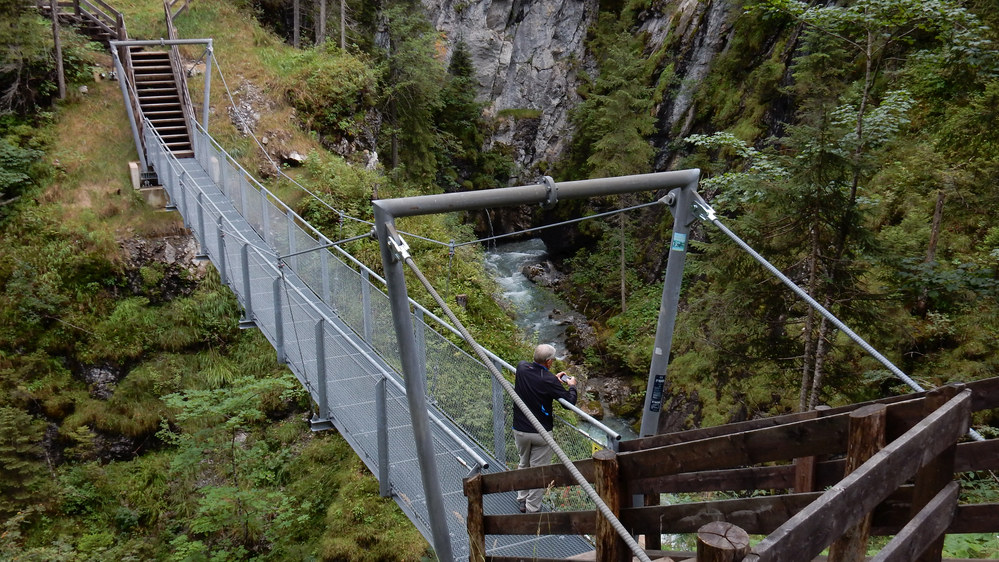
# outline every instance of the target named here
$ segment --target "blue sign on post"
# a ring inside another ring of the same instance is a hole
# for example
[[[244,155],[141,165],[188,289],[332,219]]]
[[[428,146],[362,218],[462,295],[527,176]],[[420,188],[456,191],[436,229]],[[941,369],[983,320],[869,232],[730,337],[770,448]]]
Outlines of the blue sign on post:
[[[683,233],[678,233],[674,232],[671,247],[671,251],[685,251],[686,245],[687,235]]]

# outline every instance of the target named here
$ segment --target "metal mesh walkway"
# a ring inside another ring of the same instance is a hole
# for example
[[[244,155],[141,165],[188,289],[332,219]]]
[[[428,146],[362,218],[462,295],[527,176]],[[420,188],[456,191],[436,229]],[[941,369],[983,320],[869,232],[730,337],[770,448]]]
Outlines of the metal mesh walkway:
[[[388,298],[376,283],[385,282],[339,248],[327,249],[329,241],[253,179],[199,127],[195,135],[195,158],[176,159],[166,148],[151,126],[143,128],[147,159],[202,248],[244,307],[246,320],[255,323],[319,406],[319,425],[334,425],[426,538],[432,537],[408,406],[403,385]],[[472,470],[488,464],[485,472],[507,470],[506,461],[517,462],[511,431],[512,405],[482,364],[432,328],[429,321],[448,329],[440,320],[417,305],[413,319],[426,371],[435,456],[440,475],[453,555],[467,560],[469,552],[465,521],[467,503],[462,492],[462,480]],[[594,548],[580,536],[530,536],[498,536],[488,551],[501,556],[566,557]],[[592,452],[591,439],[563,423],[554,433],[573,458],[588,457]],[[513,493],[487,496],[486,513],[513,513],[517,509]],[[578,502],[550,503],[550,508],[580,509]],[[554,491],[562,497],[573,497],[572,489]]]

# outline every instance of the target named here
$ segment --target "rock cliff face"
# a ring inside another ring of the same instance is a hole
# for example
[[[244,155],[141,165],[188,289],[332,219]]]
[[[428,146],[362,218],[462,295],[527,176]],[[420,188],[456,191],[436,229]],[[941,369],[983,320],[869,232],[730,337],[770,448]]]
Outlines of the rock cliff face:
[[[571,135],[567,112],[578,103],[579,72],[588,66],[584,42],[588,28],[596,18],[598,1],[592,0],[423,0],[436,29],[444,35],[449,46],[460,40],[467,45],[476,69],[479,88],[479,99],[488,103],[487,112],[502,119],[492,141],[513,146],[520,175],[513,180],[517,183],[528,183],[534,180],[536,165],[543,161],[555,161],[566,148]]]
[[[451,46],[459,39],[467,44],[477,71],[480,99],[489,103],[488,113],[501,117],[501,124],[492,141],[513,145],[520,172],[513,180],[516,184],[531,183],[544,168],[540,163],[556,161],[565,151],[573,133],[567,117],[580,98],[577,94],[581,70],[595,76],[592,58],[586,53],[585,38],[588,27],[595,22],[599,8],[599,0],[422,0],[434,25]],[[675,72],[665,77],[671,85],[657,110],[659,125],[653,141],[658,150],[656,170],[664,170],[672,163],[668,143],[690,132],[694,117],[694,94],[715,56],[726,48],[732,27],[731,21],[735,8],[732,0],[659,0],[639,15],[638,33],[647,33],[648,54],[667,48],[659,71],[671,64]]]
[[[669,146],[672,140],[682,138],[691,133],[695,116],[694,95],[709,72],[713,59],[727,48],[733,28],[731,15],[736,8],[731,0],[666,0],[656,3],[639,16],[639,32],[648,33],[647,52],[656,52],[665,47],[668,52],[659,66],[660,80],[670,80],[671,87],[657,109],[658,125],[652,140],[657,147],[656,171],[670,169],[674,155]],[[674,65],[672,75],[660,73],[668,65]]]

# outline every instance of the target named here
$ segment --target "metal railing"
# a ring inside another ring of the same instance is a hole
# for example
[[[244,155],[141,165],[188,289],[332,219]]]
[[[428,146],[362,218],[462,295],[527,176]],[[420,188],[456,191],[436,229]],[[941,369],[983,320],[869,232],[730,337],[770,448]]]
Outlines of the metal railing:
[[[202,249],[237,296],[248,320],[257,325],[314,399],[319,411],[314,422],[336,426],[380,481],[383,495],[403,489],[408,500],[399,504],[427,537],[429,528],[415,456],[407,450],[413,446],[411,426],[383,279],[322,235],[252,177],[198,125],[194,124],[196,161],[181,162],[167,148],[151,126],[143,129],[148,159]],[[456,330],[416,302],[411,320],[420,337],[435,442],[449,512],[463,513],[466,508],[460,481],[472,470],[500,470],[516,465],[517,456],[512,434],[512,402],[493,382],[486,367],[439,332]],[[607,433],[606,441],[587,433],[561,418],[554,432],[574,458],[586,458],[605,442],[616,448],[620,435],[566,403],[578,415]],[[455,556],[467,555],[467,537],[459,520],[454,522],[452,532]],[[565,505],[561,498],[575,495],[563,490],[551,490],[550,509],[579,509],[579,504]],[[496,364],[513,371],[512,365],[491,354]],[[554,549],[565,548],[565,543],[556,541]],[[199,182],[212,185],[204,190]]]

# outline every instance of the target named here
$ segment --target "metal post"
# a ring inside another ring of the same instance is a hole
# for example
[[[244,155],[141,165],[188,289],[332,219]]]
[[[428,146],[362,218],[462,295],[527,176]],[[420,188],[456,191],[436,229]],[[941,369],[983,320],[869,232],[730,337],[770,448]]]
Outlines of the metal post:
[[[640,437],[658,434],[659,417],[664,400],[665,381],[676,318],[690,226],[694,217],[691,208],[698,183],[693,182],[683,187],[674,189],[669,193],[667,201],[674,216],[673,236],[671,241],[649,375],[640,432]]]
[[[422,309],[417,309],[415,314],[416,320],[414,323],[414,334],[416,349],[417,359],[421,368],[421,374],[426,379],[428,374],[427,371],[427,361],[426,342],[424,314]],[[436,373],[434,383],[431,388],[431,393],[436,385]]]
[[[317,321],[315,331],[316,347],[317,379],[318,405],[320,418],[327,418],[329,409],[328,405],[327,390],[327,374],[325,350],[325,319],[321,318]]]
[[[208,39],[206,62],[205,79],[202,118],[202,127],[207,135],[209,121],[210,95],[211,76],[213,55],[213,46],[212,39]]]
[[[277,354],[277,362],[281,364],[286,364],[286,356],[284,348],[284,338],[281,291],[284,278],[284,270],[282,266],[281,276],[275,278],[273,284],[273,297],[275,330],[275,347]]]
[[[393,252],[389,246],[390,228],[394,228],[394,218],[380,206],[375,203],[374,213],[383,266],[399,348],[412,424],[413,436],[415,441],[433,540],[433,546],[439,560],[454,560],[452,551],[443,497],[433,443],[426,397],[426,385],[422,377],[417,355],[402,261]]]
[[[220,275],[220,279],[223,285],[228,285],[228,277],[226,269],[226,260],[227,260],[225,248],[223,225],[223,219],[221,215],[217,218],[217,244],[219,249],[218,256],[218,268]]]
[[[329,251],[325,249],[320,251],[321,297],[324,302],[335,312],[336,310],[332,298],[329,271]],[[323,241],[325,245],[330,242],[324,238]]]
[[[187,192],[185,184],[186,184],[185,179],[187,175],[187,171],[182,169],[179,185],[181,196],[181,205],[182,213],[181,211],[184,226],[189,229],[190,227],[190,223],[187,217],[189,216],[189,208],[187,202]]]
[[[204,258],[208,257],[208,252],[206,251],[207,243],[207,233],[204,221],[204,211],[203,192],[199,191],[197,195],[198,232],[197,233],[196,240],[199,245],[196,258]]]
[[[287,222],[288,254],[291,255],[291,260],[289,264],[293,270],[298,271],[298,259],[294,233],[295,227],[294,220],[295,212],[289,208],[286,214]]]
[[[369,274],[367,270],[361,271],[361,286],[362,308],[362,334],[365,341],[371,344],[372,338],[372,315],[370,299],[370,285]]]
[[[387,420],[386,389],[386,380],[383,376],[375,385],[375,394],[377,429],[378,473],[379,487],[379,493],[381,497],[391,497],[391,492],[389,458],[388,427]]]
[[[244,243],[241,248],[241,262],[243,281],[244,303],[244,322],[253,322],[254,317],[252,308],[251,287],[249,268],[249,258],[248,260],[249,247],[249,243]]]
[[[247,219],[247,223],[250,223],[251,227],[253,226],[249,220],[247,206],[247,190],[248,186],[245,178],[243,174],[237,171],[237,182],[240,193],[240,207],[239,211],[241,215]]]
[[[504,392],[501,384],[494,377],[490,377],[492,384],[493,439],[494,455],[497,460],[504,465],[506,464],[506,421],[504,401]],[[503,366],[498,362],[494,360],[494,364],[499,372],[503,373]]]
[[[263,190],[259,190],[260,199],[261,201],[260,208],[262,216],[261,217],[261,229],[260,236],[269,246],[274,247],[273,235],[270,230],[270,219],[267,206],[268,208],[267,194]]]
[[[133,106],[128,93],[128,89],[127,78],[120,60],[117,48],[112,47],[111,52],[113,57],[115,68],[125,104],[128,116],[129,122],[141,167],[142,172],[147,172],[149,171],[140,137]]]

